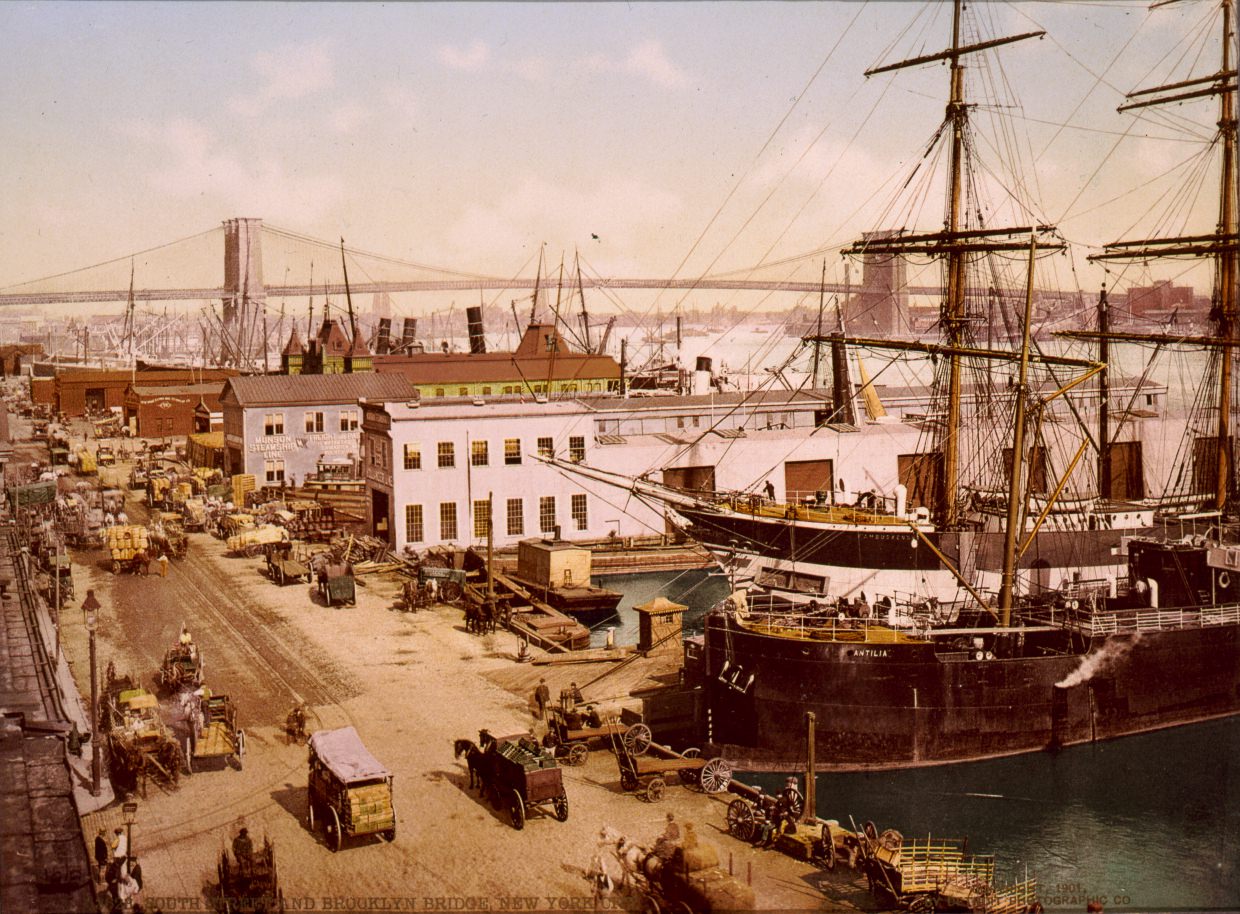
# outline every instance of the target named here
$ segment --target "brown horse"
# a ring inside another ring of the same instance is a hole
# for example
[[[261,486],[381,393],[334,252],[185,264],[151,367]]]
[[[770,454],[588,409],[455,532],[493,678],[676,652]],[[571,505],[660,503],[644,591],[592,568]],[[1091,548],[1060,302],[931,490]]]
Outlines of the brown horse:
[[[454,741],[454,758],[460,758],[464,753],[469,775],[469,788],[478,787],[480,791],[484,791],[486,786],[485,781],[484,751],[471,740],[462,738]]]

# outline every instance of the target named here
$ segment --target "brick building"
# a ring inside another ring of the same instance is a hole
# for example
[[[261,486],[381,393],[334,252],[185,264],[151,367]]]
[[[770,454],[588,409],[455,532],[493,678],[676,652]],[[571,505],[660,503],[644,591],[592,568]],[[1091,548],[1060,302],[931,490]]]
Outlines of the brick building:
[[[87,410],[100,411],[124,407],[126,392],[131,385],[147,388],[158,387],[180,387],[211,382],[220,384],[240,373],[235,369],[172,369],[159,368],[131,370],[71,369],[58,372],[55,384],[55,409],[70,417],[84,416]]]
[[[124,422],[134,436],[147,437],[186,436],[198,430],[195,425],[195,412],[200,406],[208,413],[220,411],[219,399],[224,386],[221,382],[178,386],[154,387],[131,385],[127,388],[123,404]]]

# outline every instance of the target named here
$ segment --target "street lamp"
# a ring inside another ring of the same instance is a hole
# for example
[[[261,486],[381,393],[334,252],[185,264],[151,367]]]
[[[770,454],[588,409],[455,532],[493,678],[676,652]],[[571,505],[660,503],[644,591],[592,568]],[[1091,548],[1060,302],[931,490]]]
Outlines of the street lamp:
[[[132,839],[132,827],[136,820],[138,805],[136,802],[125,802],[122,806],[123,821],[126,827],[126,863],[127,869],[131,869],[133,861],[135,857]]]
[[[96,613],[101,607],[92,590],[88,590],[82,606],[85,624],[89,635],[89,646],[91,693],[91,717],[90,726],[92,753],[92,796],[98,797],[101,792],[101,771],[100,738],[98,731],[99,710],[98,703],[96,636]]]

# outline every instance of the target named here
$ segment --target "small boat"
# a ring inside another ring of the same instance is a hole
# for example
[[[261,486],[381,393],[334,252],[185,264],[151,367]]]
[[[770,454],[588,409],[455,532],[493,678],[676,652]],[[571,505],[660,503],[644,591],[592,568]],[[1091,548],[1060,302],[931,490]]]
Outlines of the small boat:
[[[519,542],[517,571],[511,577],[543,601],[558,611],[570,614],[578,618],[605,618],[613,614],[623,594],[592,585],[591,556],[590,550],[556,540],[530,539]]]

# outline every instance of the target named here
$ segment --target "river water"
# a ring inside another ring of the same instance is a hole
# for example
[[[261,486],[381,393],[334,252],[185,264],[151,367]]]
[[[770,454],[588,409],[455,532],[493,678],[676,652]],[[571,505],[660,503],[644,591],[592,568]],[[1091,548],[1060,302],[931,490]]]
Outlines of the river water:
[[[1102,899],[1106,911],[1240,911],[1240,717],[1062,750],[973,763],[881,773],[822,773],[817,778],[818,815],[843,823],[873,821],[879,829],[894,828],[911,837],[968,838],[971,852],[995,855],[999,884],[1036,877],[1046,910],[1083,912],[1089,900]],[[695,572],[608,576],[600,583],[625,594],[617,614],[597,628],[593,643],[602,644],[610,626],[619,645],[637,642],[637,615],[630,607],[661,594],[688,606],[686,630],[700,630],[702,615],[727,592],[727,580],[717,573]],[[782,787],[783,775],[741,772],[738,778],[776,793]]]

